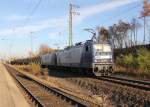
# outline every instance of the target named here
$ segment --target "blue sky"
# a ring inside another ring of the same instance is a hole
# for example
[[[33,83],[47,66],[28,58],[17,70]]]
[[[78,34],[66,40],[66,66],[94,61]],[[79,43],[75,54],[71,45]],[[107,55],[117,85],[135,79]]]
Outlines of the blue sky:
[[[73,42],[75,43],[80,41],[84,41],[91,38],[91,34],[90,34],[82,29],[87,28],[95,28],[98,26],[105,26],[107,27],[115,23],[121,19],[125,21],[129,21],[130,22],[132,18],[136,17],[136,19],[139,15],[143,5],[143,0],[41,0],[40,4],[32,14],[32,12],[40,0],[1,0],[0,3],[0,57],[15,56],[24,57],[28,55],[29,50],[31,50],[30,41],[31,34],[33,38],[33,47],[35,52],[41,44],[46,44],[54,48],[58,47],[54,44],[58,44],[62,48],[67,45],[68,41],[68,10],[70,2],[81,7],[74,10],[81,14],[78,16],[73,16]]]

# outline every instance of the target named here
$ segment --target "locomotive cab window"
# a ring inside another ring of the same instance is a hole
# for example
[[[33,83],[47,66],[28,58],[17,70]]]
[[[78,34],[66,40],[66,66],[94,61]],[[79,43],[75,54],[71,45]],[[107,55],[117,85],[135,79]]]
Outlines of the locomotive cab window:
[[[90,51],[89,50],[89,47],[87,45],[85,48],[86,52]]]

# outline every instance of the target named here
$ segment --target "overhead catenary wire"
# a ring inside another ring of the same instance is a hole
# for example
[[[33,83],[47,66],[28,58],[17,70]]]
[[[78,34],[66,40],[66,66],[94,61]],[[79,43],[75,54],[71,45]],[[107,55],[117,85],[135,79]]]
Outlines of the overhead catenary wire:
[[[133,7],[127,9],[109,18],[104,19],[103,23],[104,22],[107,22],[112,21],[119,17],[128,13],[136,9],[138,8],[136,7],[138,7],[142,4],[138,4]],[[96,28],[94,27],[92,27],[95,28],[96,30],[97,26]],[[110,21],[110,19],[111,19],[111,20]]]
[[[33,8],[30,14],[29,15],[26,19],[23,25],[24,26],[28,23],[33,15],[36,11],[40,5],[42,1],[43,0],[39,0],[35,6]]]
[[[140,8],[138,7],[142,8],[142,6],[140,2],[139,3],[127,9],[125,9],[125,10],[120,12],[112,17],[106,19],[105,18],[103,22],[108,23],[106,22],[112,21],[123,15],[124,15],[128,13],[136,10]],[[139,19],[138,15],[136,16],[134,16],[134,18]],[[150,40],[150,36],[149,37],[149,42]],[[137,41],[137,36],[136,39]],[[150,35],[150,31],[149,34]],[[110,21],[110,19],[111,19],[111,20]],[[147,26],[148,26],[148,25],[147,24]],[[136,32],[137,32],[137,31],[136,30]],[[136,35],[137,35],[137,34],[136,33]]]
[[[27,7],[25,8],[29,9],[33,6],[32,5],[33,0],[29,0],[29,2],[27,3],[29,3]]]
[[[43,0],[39,0],[35,6],[34,6],[32,10],[29,14],[29,15],[24,22],[22,27],[24,28],[25,27],[27,23],[30,23],[28,22],[32,19],[31,18],[36,11],[40,5],[42,1]],[[32,33],[35,33],[33,31],[29,31],[29,34],[32,34],[30,35],[31,43],[31,54],[34,54],[33,53],[33,40]],[[33,55],[29,56],[31,57]]]
[[[15,32],[18,27],[20,27],[24,28],[25,27],[27,23],[30,23],[28,22],[32,19],[31,18],[36,11],[40,5],[42,1],[43,0],[39,0],[33,8],[29,14],[25,19],[25,21],[21,24],[23,25],[19,25],[17,26],[12,28],[12,31]],[[30,5],[27,7],[31,7],[31,5]],[[29,3],[31,4],[31,2]],[[31,0],[31,1],[32,1],[33,0]],[[30,32],[29,31],[29,33],[30,33]]]
[[[128,13],[136,9],[138,8],[136,7],[140,7],[141,4],[138,4],[134,6],[123,11],[115,15],[114,16],[107,19],[106,17],[106,20],[103,22],[108,22],[114,20],[119,17]],[[111,19],[111,20],[110,21],[110,19]]]

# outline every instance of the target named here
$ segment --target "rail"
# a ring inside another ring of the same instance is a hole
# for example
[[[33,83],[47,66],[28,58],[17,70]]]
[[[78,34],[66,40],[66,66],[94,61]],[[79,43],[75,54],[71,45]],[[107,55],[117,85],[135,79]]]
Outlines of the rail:
[[[137,80],[129,79],[116,76],[106,76],[98,78],[99,80],[108,81],[114,83],[120,84],[121,85],[125,85],[131,87],[136,88],[147,91],[150,91],[150,82]]]
[[[40,86],[41,87],[45,89],[48,93],[52,93],[56,96],[63,100],[64,102],[64,100],[73,106],[80,107],[87,107],[87,105],[81,101],[79,101],[76,99],[75,99],[70,95],[69,94],[62,91],[58,89],[53,88],[48,86],[47,85],[33,79],[34,78],[27,77],[25,74],[24,76],[30,79]],[[30,97],[36,105],[36,106],[41,107],[46,107],[44,103],[44,102],[41,101],[37,98],[39,97],[37,97],[33,94],[32,93],[30,90],[30,89],[27,88],[24,83],[20,80],[18,76],[20,75],[16,74],[15,70],[14,72],[9,72],[15,79],[20,85],[24,90]],[[8,65],[9,69],[14,69],[12,68],[9,66]],[[19,72],[16,72],[22,75],[24,75]]]

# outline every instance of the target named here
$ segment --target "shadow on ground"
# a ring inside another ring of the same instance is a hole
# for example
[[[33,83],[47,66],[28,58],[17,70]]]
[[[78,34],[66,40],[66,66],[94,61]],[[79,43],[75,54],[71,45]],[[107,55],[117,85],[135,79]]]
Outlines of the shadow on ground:
[[[49,70],[49,76],[57,77],[64,78],[71,78],[82,77],[85,78],[90,77],[93,75],[89,75],[78,72],[73,72],[65,71],[61,71]]]

